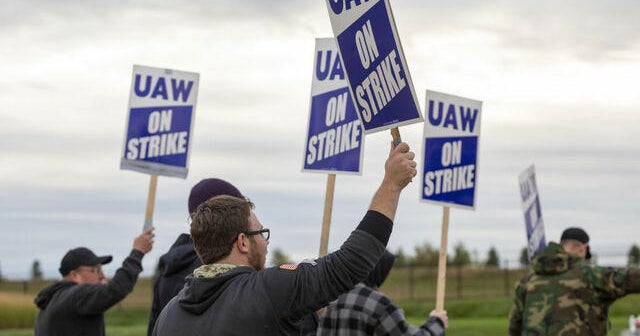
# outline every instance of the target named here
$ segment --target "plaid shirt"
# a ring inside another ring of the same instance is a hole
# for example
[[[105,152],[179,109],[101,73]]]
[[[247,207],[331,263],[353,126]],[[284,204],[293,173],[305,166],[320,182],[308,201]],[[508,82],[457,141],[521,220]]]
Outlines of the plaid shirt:
[[[388,297],[372,288],[360,283],[352,290],[342,295],[328,306],[325,312],[320,319],[317,334],[321,336],[336,335],[422,335],[439,336],[444,335],[443,325],[439,318],[431,317],[419,328],[409,324],[405,320],[403,311]]]

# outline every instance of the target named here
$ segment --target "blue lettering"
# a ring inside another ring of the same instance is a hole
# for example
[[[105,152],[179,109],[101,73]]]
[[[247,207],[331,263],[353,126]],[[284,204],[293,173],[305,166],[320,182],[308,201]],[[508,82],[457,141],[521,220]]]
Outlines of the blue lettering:
[[[330,80],[335,80],[333,79],[337,76],[342,80],[346,79],[345,78],[344,71],[343,71],[340,59],[337,54],[335,58],[335,59],[331,73]]]
[[[329,73],[330,64],[331,56],[332,51],[330,50],[328,51],[327,52],[327,56],[325,60],[325,63],[324,70],[321,70],[322,61],[322,57],[323,51],[318,51],[317,57],[316,70],[316,77],[321,81],[325,80]]]
[[[449,125],[453,125],[453,129],[458,129],[456,116],[455,115],[455,106],[451,104],[450,104],[447,111],[447,114],[444,121],[443,125],[446,129]]]
[[[350,10],[352,5],[350,4],[353,2],[355,7],[361,5],[362,0],[329,0],[329,3],[332,10],[335,14],[339,14],[344,10]],[[364,0],[364,2],[368,2],[370,0]]]
[[[151,98],[155,98],[159,95],[161,95],[164,100],[168,99],[167,92],[166,84],[164,78],[160,77],[157,82],[151,95]]]
[[[148,95],[151,88],[151,76],[146,76],[146,79],[144,89],[140,89],[140,82],[141,76],[140,74],[136,74],[135,78],[134,91],[137,96],[141,97],[145,97]]]
[[[429,100],[429,113],[428,117],[431,124],[435,126],[439,126],[442,120],[443,103],[442,102],[438,102],[438,112],[434,108],[434,102],[433,100]]]
[[[456,114],[456,105],[452,104],[448,104],[446,114],[444,111],[444,102],[437,102],[438,104],[437,109],[435,105],[437,103],[430,99],[428,102],[428,121],[434,126],[438,126],[447,127],[452,126],[455,130],[459,129],[458,118]],[[474,130],[479,110],[462,106],[458,106],[461,125],[460,125],[463,131],[473,132]]]
[[[472,133],[475,126],[476,116],[477,118],[478,111],[477,109],[473,109],[473,113],[470,108],[466,108],[462,106],[459,106],[460,113],[462,125],[462,130],[467,130],[467,126],[470,125],[468,130]]]
[[[181,94],[182,96],[182,102],[186,102],[189,96],[190,92],[191,89],[193,85],[193,81],[189,81],[185,89],[185,84],[183,80],[180,80],[179,82],[172,78],[171,80],[173,92],[173,100],[176,101],[180,98]]]
[[[329,3],[333,12],[336,14],[340,14],[342,12],[343,8],[343,0],[329,0]]]

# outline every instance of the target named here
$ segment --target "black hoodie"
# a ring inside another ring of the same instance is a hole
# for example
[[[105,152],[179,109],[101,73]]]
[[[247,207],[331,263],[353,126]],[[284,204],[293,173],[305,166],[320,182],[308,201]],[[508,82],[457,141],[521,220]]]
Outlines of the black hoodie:
[[[153,297],[148,327],[148,335],[151,335],[156,319],[164,307],[184,286],[186,277],[202,264],[195,251],[190,235],[182,233],[176,240],[167,253],[161,256],[159,260],[157,273],[154,280]]]
[[[142,270],[141,261],[144,253],[133,249],[128,258],[127,257],[108,284],[84,284],[80,285],[69,281],[60,281],[42,290],[33,301],[40,309],[36,318],[35,331],[35,336],[66,336],[85,335],[100,336],[105,335],[104,319],[103,315],[105,311],[123,299],[134,288],[138,275]]]
[[[384,251],[392,226],[391,220],[376,211],[369,211],[359,226],[351,235],[338,251],[332,253],[313,262],[301,263],[297,265],[283,265],[258,271],[248,266],[239,266],[219,275],[211,277],[188,277],[185,286],[175,298],[170,301],[158,317],[153,334],[161,336],[188,335],[298,335],[300,326],[300,320],[306,315],[324,306],[363,280],[372,269]]]

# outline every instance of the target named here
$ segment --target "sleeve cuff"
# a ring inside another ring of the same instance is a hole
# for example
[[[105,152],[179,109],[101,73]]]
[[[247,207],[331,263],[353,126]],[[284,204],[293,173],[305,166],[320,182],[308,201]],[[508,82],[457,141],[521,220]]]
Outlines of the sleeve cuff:
[[[364,231],[372,235],[384,245],[386,246],[388,242],[393,227],[393,223],[391,219],[380,213],[376,211],[372,210],[368,210],[364,217],[356,229]]]
[[[133,248],[129,256],[130,257],[140,262],[144,256],[144,253],[138,250],[134,249]]]

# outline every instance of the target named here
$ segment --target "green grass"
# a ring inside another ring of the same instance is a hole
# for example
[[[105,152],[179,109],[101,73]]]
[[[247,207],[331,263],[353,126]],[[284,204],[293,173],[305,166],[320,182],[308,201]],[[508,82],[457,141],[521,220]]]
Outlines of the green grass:
[[[445,308],[448,312],[450,325],[447,334],[459,336],[490,335],[507,335],[508,315],[512,304],[513,286],[523,272],[511,271],[507,272],[497,269],[464,269],[460,270],[449,268],[447,272],[447,285]],[[381,290],[397,302],[404,310],[408,320],[413,324],[419,326],[424,322],[428,314],[435,307],[436,269],[417,269],[411,270],[403,268],[393,270]],[[33,302],[35,295],[51,282],[22,283],[2,281],[0,285],[0,336],[33,336],[33,324],[37,310]],[[109,336],[145,335],[151,301],[152,284],[150,279],[140,279],[132,293],[124,300],[112,308],[105,315],[106,331]],[[618,336],[627,326],[629,314],[640,315],[640,295],[630,295],[615,302],[611,307],[609,314],[612,328],[608,334]],[[410,284],[414,285],[412,289],[408,289]]]

